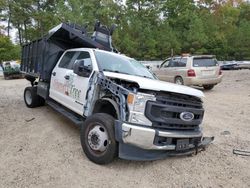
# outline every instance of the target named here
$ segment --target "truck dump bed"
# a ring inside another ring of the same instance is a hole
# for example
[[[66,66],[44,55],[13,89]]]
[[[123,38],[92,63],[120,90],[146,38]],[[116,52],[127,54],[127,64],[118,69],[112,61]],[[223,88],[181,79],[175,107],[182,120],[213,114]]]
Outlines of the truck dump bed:
[[[59,59],[65,50],[75,48],[81,48],[81,47],[102,49],[108,51],[115,51],[112,46],[111,40],[111,36],[113,32],[113,29],[109,29],[105,26],[100,25],[100,21],[95,24],[94,32],[92,36],[88,36],[86,29],[74,24],[69,24],[63,23],[50,30],[48,34],[42,38],[31,42],[22,46],[21,71],[27,74],[31,75],[35,77],[39,77],[44,81],[49,81],[53,69]]]

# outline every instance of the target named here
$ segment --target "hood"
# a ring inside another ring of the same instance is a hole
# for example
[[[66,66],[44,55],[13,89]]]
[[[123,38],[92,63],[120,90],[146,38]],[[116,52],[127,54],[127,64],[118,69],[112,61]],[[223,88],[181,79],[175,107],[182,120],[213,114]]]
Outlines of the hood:
[[[142,89],[152,90],[157,91],[163,91],[177,93],[189,95],[199,97],[204,97],[204,95],[202,91],[196,89],[190,88],[192,87],[183,86],[171,83],[158,80],[155,80],[147,78],[131,75],[117,73],[109,72],[104,72],[104,75],[111,78],[116,78],[129,81],[138,83],[139,87]]]

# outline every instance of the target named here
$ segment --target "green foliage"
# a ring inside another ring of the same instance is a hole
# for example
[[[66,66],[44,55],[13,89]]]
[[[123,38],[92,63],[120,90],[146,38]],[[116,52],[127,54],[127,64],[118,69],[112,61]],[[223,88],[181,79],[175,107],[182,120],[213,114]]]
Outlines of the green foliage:
[[[117,26],[117,30],[114,32],[113,39],[114,44],[121,53],[140,59],[163,59],[171,55],[172,50],[176,54],[184,53],[203,54],[212,54],[216,55],[218,59],[250,59],[250,3],[239,0],[222,1],[206,0],[197,1],[193,0],[91,0],[6,0],[0,0],[0,17],[9,23],[7,30],[11,27],[18,28],[18,40],[20,44],[26,43],[47,33],[49,29],[61,22],[71,22],[83,25],[89,25],[88,30],[92,32],[94,21],[99,20],[103,23],[110,26],[114,22]]]
[[[98,20],[105,24],[110,25],[116,20],[116,17],[119,13],[119,9],[120,7],[112,0],[91,0],[93,1],[85,0],[68,0],[66,1],[62,0],[58,0],[58,6],[54,9],[56,9],[56,14],[57,20],[60,20],[60,22],[67,22],[76,23],[82,25],[88,25],[93,26],[93,25],[97,19]],[[92,28],[88,28],[91,29],[92,31]]]
[[[9,38],[1,34],[0,35],[0,64],[3,61],[15,60],[20,59],[20,46],[16,45],[13,45]]]

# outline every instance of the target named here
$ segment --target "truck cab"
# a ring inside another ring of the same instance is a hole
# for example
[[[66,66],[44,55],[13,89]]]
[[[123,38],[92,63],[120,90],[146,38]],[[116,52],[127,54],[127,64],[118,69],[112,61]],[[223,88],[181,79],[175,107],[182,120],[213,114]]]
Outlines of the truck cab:
[[[93,50],[89,49],[73,49],[65,52],[59,60],[52,72],[50,84],[50,88],[49,97],[53,99],[81,116],[83,113],[83,106],[85,101],[86,93],[88,86],[89,80],[92,72],[98,71],[97,63],[94,57]],[[84,68],[88,69],[86,75],[81,75],[80,72],[76,74],[73,69],[74,63],[81,63]]]

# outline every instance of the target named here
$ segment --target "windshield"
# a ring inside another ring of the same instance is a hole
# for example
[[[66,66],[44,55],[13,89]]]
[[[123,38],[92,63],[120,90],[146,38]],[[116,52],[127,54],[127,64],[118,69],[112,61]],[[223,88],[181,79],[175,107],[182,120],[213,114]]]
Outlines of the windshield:
[[[99,67],[100,70],[105,71],[114,72],[119,73],[132,75],[149,78],[152,79],[156,79],[156,78],[147,68],[137,61],[135,59],[129,58],[128,57],[115,54],[107,53],[108,52],[95,51],[95,54]]]
[[[217,66],[218,64],[216,59],[210,58],[194,58],[193,61],[193,66],[196,67],[206,67]]]

